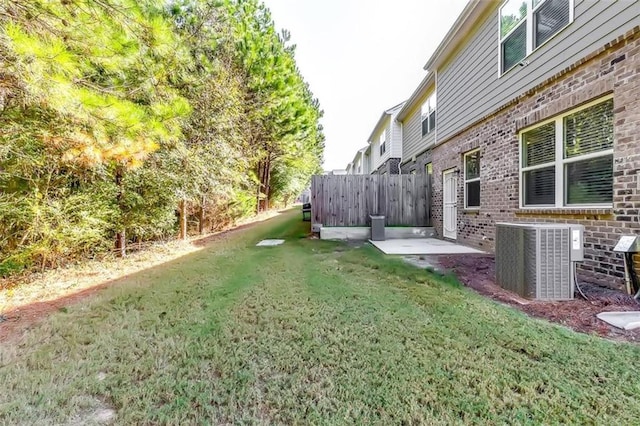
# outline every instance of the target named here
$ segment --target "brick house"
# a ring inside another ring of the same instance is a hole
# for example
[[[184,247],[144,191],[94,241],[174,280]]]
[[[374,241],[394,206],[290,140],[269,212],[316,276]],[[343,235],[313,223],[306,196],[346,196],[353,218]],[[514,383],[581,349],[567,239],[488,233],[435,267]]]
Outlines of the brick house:
[[[402,130],[400,124],[396,119],[398,113],[402,108],[405,102],[403,102],[383,112],[368,139],[370,160],[370,174],[399,174],[399,165],[402,155]]]
[[[490,251],[494,250],[495,222],[546,222],[579,223],[585,226],[585,261],[579,265],[579,278],[615,287],[622,285],[624,274],[622,258],[611,250],[621,235],[639,233],[640,224],[640,1],[538,0],[509,0],[501,3],[471,0],[425,66],[428,74],[398,114],[403,136],[402,173],[424,172],[430,162],[433,175],[432,207],[433,223],[439,236]],[[429,116],[435,115],[432,130]],[[428,101],[433,94],[433,109]]]

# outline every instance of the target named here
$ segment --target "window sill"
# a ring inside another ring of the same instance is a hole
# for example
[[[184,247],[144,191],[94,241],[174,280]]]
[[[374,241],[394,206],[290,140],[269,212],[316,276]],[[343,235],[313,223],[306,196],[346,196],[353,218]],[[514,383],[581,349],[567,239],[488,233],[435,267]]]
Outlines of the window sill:
[[[462,211],[463,214],[470,214],[477,215],[480,213],[480,209],[479,207],[477,208],[464,208]]]
[[[578,218],[588,216],[591,218],[596,215],[597,219],[602,219],[613,216],[613,207],[606,207],[604,208],[522,208],[515,210],[515,215],[519,217],[542,216],[570,216],[574,218]]]

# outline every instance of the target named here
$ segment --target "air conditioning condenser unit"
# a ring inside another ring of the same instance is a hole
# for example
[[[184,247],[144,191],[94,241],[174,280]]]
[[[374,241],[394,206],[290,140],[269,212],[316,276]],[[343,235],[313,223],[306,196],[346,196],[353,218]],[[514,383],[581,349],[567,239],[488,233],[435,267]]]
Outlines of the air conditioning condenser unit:
[[[574,298],[574,262],[584,260],[583,240],[584,226],[575,224],[523,223],[497,223],[496,228],[496,283],[501,287],[516,293],[525,298],[541,300],[568,300]]]

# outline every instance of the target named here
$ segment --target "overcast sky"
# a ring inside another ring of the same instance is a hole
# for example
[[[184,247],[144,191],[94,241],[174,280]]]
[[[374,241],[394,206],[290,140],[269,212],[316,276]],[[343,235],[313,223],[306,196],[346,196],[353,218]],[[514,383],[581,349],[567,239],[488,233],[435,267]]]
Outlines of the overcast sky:
[[[408,98],[425,75],[423,67],[466,4],[466,0],[263,0],[271,12],[277,28],[287,28],[291,33],[293,43],[297,45],[296,60],[301,71],[325,113],[322,123],[326,134],[325,169],[343,169],[352,159],[358,149],[366,145],[369,136],[382,112]]]

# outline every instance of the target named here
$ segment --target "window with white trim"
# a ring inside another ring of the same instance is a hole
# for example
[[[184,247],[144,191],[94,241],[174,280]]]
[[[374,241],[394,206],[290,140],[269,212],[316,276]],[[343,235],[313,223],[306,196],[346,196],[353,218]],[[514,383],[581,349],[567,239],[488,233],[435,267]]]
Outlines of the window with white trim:
[[[526,207],[590,207],[611,206],[613,199],[613,98],[604,101],[600,100],[543,123],[536,127],[520,133],[520,158],[521,206]]]
[[[477,149],[464,154],[464,191],[465,209],[476,209],[480,207],[480,150]]]
[[[499,10],[500,56],[501,60],[500,69],[502,74],[518,64],[527,56],[573,21],[574,0],[507,0]]]
[[[421,108],[421,114],[422,136],[426,135],[435,129],[436,125],[436,95],[434,92],[423,104]]]
[[[379,144],[380,156],[382,156],[386,151],[386,129],[384,129],[381,134],[379,140]]]

